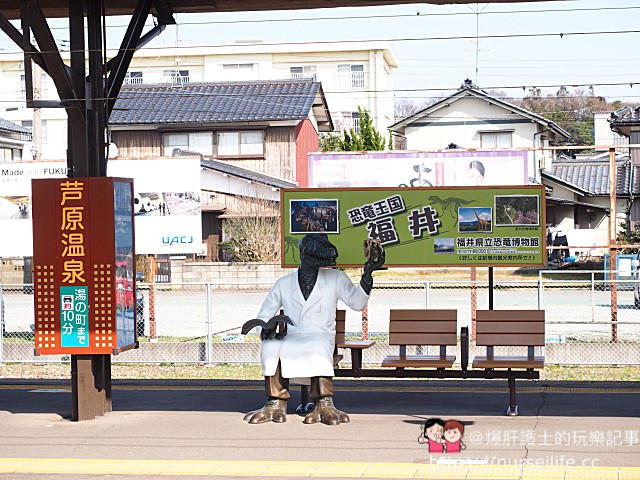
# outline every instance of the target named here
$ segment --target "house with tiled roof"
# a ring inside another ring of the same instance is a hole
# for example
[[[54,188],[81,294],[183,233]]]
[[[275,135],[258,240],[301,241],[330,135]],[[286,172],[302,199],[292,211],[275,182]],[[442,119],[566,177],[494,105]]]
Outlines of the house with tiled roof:
[[[31,136],[31,129],[21,126],[7,120],[0,118],[0,162],[5,162],[31,160],[32,154],[30,150]]]
[[[129,85],[122,88],[109,121],[110,140],[117,148],[118,158],[133,159],[175,157],[177,163],[183,155],[201,156],[202,176],[201,186],[202,192],[203,238],[212,248],[221,237],[224,218],[242,215],[246,205],[257,199],[278,200],[278,189],[307,185],[307,153],[317,151],[319,133],[332,131],[334,127],[321,84],[311,79],[246,81],[175,84]]]
[[[612,131],[629,139],[629,143],[633,145],[640,145],[640,106],[632,107],[627,106],[615,111],[610,114],[609,123]],[[631,163],[635,164],[640,164],[640,148],[630,148]]]
[[[453,147],[469,149],[499,149],[545,147],[557,145],[569,139],[569,133],[552,121],[491,95],[473,84],[470,80],[466,80],[455,93],[393,124],[389,129],[395,138],[395,148],[410,150],[438,150]],[[529,157],[529,177],[539,182],[541,169],[550,167],[552,159],[549,153],[531,151]]]
[[[559,157],[555,160],[551,169],[542,173],[542,180],[546,188],[547,222],[551,229],[567,235],[569,244],[584,247],[609,245],[609,226],[610,206],[609,183],[610,160],[608,152],[580,158]],[[638,201],[640,197],[640,165],[632,163],[628,155],[619,155],[616,159],[616,217],[618,228],[624,223],[629,222],[633,228],[640,220],[640,205]],[[575,248],[570,253],[585,252],[586,248]],[[607,253],[602,249],[598,249],[599,254]]]

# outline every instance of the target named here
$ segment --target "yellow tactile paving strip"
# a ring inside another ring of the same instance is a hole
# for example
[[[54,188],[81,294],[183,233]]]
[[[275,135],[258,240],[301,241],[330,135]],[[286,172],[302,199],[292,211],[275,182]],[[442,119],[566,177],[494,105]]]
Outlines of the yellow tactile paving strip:
[[[640,480],[640,467],[591,467],[547,466],[479,465],[475,464],[437,465],[410,463],[364,463],[312,462],[222,461],[122,460],[88,459],[62,459],[0,458],[0,473],[25,474],[110,475],[181,476],[229,476],[286,478],[291,477],[328,478],[334,477],[416,479],[456,479],[477,480],[484,479],[523,480],[527,479],[570,480]]]

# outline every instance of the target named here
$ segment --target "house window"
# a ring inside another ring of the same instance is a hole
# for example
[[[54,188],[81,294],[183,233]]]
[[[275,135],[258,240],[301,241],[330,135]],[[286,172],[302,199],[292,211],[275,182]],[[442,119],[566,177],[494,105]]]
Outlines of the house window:
[[[360,130],[360,113],[358,112],[352,112],[351,116],[352,118],[352,123],[354,131],[359,132]]]
[[[201,154],[207,156],[212,156],[212,144],[213,136],[212,132],[190,132],[188,133],[168,133],[163,135],[164,149],[165,155],[172,155],[174,149],[178,149]]]
[[[48,144],[48,127],[47,120],[41,120],[40,133],[41,137],[40,141],[44,144]],[[32,137],[33,135],[33,121],[29,120],[27,121],[21,121],[21,126],[32,129]],[[33,139],[34,143],[36,140],[34,137]]]
[[[360,64],[338,64],[338,75],[337,79],[339,88],[365,88],[366,84],[365,79],[364,65]]]
[[[290,78],[292,79],[309,78],[316,79],[316,65],[308,65],[306,66],[290,66]]]
[[[480,132],[481,138],[481,148],[512,148],[512,131],[506,131],[504,132]]]
[[[138,85],[143,83],[143,72],[141,71],[128,71],[125,76],[124,80],[124,84],[129,84]],[[188,72],[187,75],[188,77]]]
[[[190,79],[189,74],[189,70],[172,69],[168,69],[163,71],[163,75],[166,81],[172,84],[183,85],[181,84],[189,83]]]
[[[257,65],[250,63],[233,63],[229,64],[222,64],[223,75],[226,80],[239,80],[254,79],[256,75],[257,69]]]
[[[22,150],[17,148],[13,148],[5,146],[0,146],[0,161],[6,162],[13,161],[22,161]]]
[[[238,131],[234,132],[230,131],[228,132],[218,132],[218,156],[263,156],[264,131]]]

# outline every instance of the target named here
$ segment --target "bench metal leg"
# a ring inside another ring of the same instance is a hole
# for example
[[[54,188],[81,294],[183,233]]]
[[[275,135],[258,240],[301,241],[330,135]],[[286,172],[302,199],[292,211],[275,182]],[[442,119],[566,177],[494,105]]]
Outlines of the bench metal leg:
[[[352,348],[351,351],[351,357],[352,369],[355,371],[359,371],[362,367],[362,350],[360,349]]]
[[[301,385],[300,389],[301,393],[301,398],[300,403],[296,409],[296,414],[303,416],[307,414],[313,409],[314,405],[310,400],[310,387],[307,385]]]
[[[509,375],[508,379],[509,393],[509,406],[506,412],[506,415],[511,416],[518,416],[519,410],[517,403],[516,394],[515,377]]]

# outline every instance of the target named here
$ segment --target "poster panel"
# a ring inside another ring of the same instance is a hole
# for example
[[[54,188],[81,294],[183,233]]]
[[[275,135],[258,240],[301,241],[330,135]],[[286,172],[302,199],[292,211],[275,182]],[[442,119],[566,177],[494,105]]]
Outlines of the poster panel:
[[[136,252],[143,254],[153,254],[200,253],[202,246],[200,196],[200,161],[196,158],[164,158],[147,160],[109,160],[108,165],[108,176],[134,178],[134,204],[136,236]],[[33,250],[31,219],[31,179],[67,178],[66,162],[43,162],[38,163],[0,163],[0,231],[12,233],[0,237],[0,257],[32,256]]]
[[[309,154],[309,187],[325,188],[366,187],[409,187],[525,185],[529,184],[528,175],[529,168],[528,151],[474,151],[470,152],[453,150],[445,152],[415,152],[409,151],[387,152],[362,152],[316,153]]]
[[[386,266],[543,266],[545,261],[544,190],[542,186],[506,186],[502,187],[378,188],[312,189],[286,189],[281,192],[282,226],[282,263],[284,267],[297,267],[300,261],[298,243],[305,234],[326,233],[339,250],[338,266],[361,266],[363,262],[363,241],[368,238],[379,239],[386,250]]]
[[[114,179],[113,186],[114,218],[114,233],[116,306],[115,310],[117,337],[117,348],[121,349],[134,344],[137,340],[136,334],[135,276],[134,238],[133,217],[133,189],[131,183]]]
[[[108,166],[108,175],[133,177],[134,181],[134,206],[136,237],[136,252],[144,254],[169,254],[200,253],[202,249],[202,234],[200,192],[200,158],[165,158],[149,160],[110,160]]]
[[[35,349],[38,354],[106,354],[117,353],[136,346],[133,294],[135,287],[132,199],[133,189],[131,179],[100,178],[33,179],[34,279]]]

